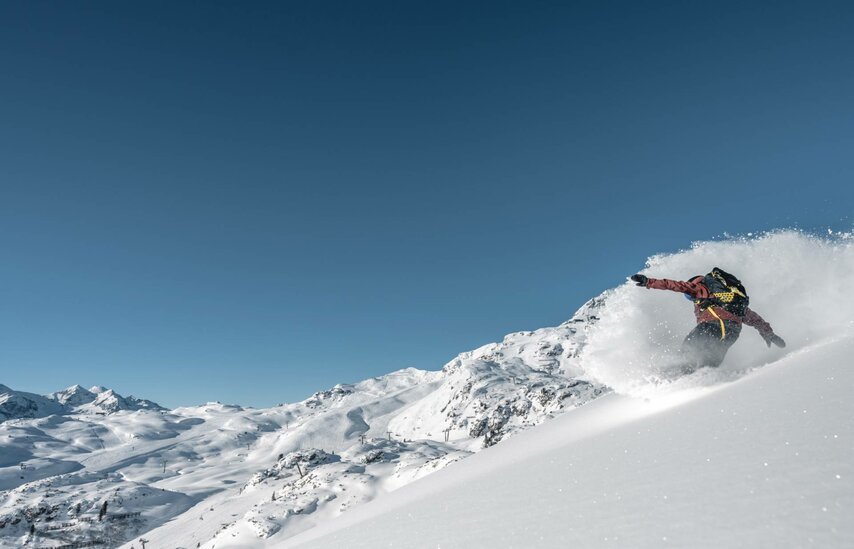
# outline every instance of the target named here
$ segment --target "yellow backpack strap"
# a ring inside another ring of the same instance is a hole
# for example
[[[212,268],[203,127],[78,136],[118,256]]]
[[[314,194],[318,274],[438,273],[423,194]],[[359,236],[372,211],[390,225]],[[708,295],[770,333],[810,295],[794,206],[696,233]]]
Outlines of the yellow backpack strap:
[[[723,340],[725,339],[726,333],[724,321],[714,311],[711,305],[706,309],[708,311],[719,321],[721,329],[721,335],[720,339]]]

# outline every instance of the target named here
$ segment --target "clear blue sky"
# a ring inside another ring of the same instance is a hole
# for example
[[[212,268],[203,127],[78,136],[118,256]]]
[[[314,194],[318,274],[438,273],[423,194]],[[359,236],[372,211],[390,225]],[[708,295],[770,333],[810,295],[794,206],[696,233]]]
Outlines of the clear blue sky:
[[[686,247],[694,240],[781,227],[851,229],[854,192],[854,10],[850,2],[269,2],[34,2],[0,4],[0,384],[43,393],[76,383],[106,385],[173,406],[215,400],[262,406],[299,399],[339,382],[352,382],[407,366],[438,370],[451,357],[515,331],[560,323],[588,298],[632,275],[649,254]]]

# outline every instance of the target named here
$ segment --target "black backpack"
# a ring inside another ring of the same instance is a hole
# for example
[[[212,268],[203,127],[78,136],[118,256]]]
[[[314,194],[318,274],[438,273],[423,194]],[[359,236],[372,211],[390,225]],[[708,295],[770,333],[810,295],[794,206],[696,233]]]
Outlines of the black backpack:
[[[704,310],[710,306],[717,306],[737,316],[744,316],[749,304],[749,299],[746,290],[738,278],[715,266],[711,272],[704,276],[703,282],[712,296],[701,301],[700,305]]]

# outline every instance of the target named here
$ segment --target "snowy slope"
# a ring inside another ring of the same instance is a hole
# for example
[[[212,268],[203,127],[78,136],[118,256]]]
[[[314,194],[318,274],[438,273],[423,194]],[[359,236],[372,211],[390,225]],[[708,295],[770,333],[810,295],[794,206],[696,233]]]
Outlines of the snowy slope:
[[[825,496],[850,513],[851,477],[839,460],[838,446],[824,445],[806,432],[811,428],[850,442],[850,407],[838,401],[851,390],[851,375],[840,370],[849,363],[854,302],[842,283],[854,276],[854,241],[846,235],[820,238],[784,231],[750,238],[700,243],[681,253],[651,257],[645,272],[652,276],[684,279],[717,266],[736,272],[746,284],[755,307],[790,344],[785,350],[767,349],[757,334],[748,328],[721,368],[674,380],[662,374],[692,323],[691,307],[680,295],[622,285],[589,302],[561,326],[511,334],[503,340],[459,355],[438,371],[404,370],[319,392],[302,402],[262,410],[214,403],[171,410],[97,386],[87,390],[77,386],[43,397],[0,387],[0,518],[0,547],[45,546],[98,541],[109,547],[140,547],[141,536],[153,547],[280,547],[305,542],[319,546],[365,544],[436,547],[561,546],[569,539],[590,547],[602,543],[637,546],[622,536],[636,536],[640,545],[652,546],[673,509],[671,540],[695,547],[697,532],[714,540],[708,521],[734,520],[727,530],[756,534],[730,510],[745,507],[739,515],[774,525],[795,515]],[[801,456],[819,457],[809,469],[799,460],[779,462],[790,482],[759,475],[790,447]],[[837,523],[830,505],[826,521],[846,541],[851,531]],[[798,546],[814,532],[798,525]],[[110,506],[103,522],[97,518],[104,501]],[[805,494],[802,502],[789,503],[794,492]],[[834,468],[837,484],[822,480]],[[796,417],[800,405],[809,414]]]
[[[751,306],[765,316],[789,343],[787,350],[767,349],[756,333],[747,328],[720,370],[705,369],[674,381],[664,374],[692,321],[689,304],[678,294],[646,290],[627,284],[608,293],[576,363],[585,374],[613,388],[614,392],[425,480],[409,486],[280,545],[284,547],[526,547],[607,546],[630,547],[751,547],[854,546],[854,459],[854,408],[850,396],[854,387],[854,298],[845,285],[854,275],[854,242],[849,234],[820,239],[790,230],[755,237],[699,244],[681,253],[650,258],[646,275],[683,279],[718,266],[738,273],[751,293]]]
[[[229,490],[220,490],[179,517],[144,536],[156,546],[174,544],[209,547],[227,545],[252,547],[278,543],[297,533],[322,524],[364,502],[426,476],[518,432],[603,394],[602,386],[578,378],[577,355],[602,301],[593,300],[580,309],[573,319],[557,327],[508,335],[504,340],[458,356],[438,372],[425,372],[411,368],[351,385],[342,385],[317,393],[302,403],[283,405],[265,412],[276,417],[280,427],[254,444],[244,457],[243,473],[232,472],[229,478],[241,478],[241,483]],[[196,413],[190,409],[178,409],[179,413]]]
[[[662,394],[650,401],[617,394],[609,395],[399,491],[386,496],[280,546],[310,549],[350,547],[464,548],[481,547],[849,547],[854,546],[854,405],[853,336],[810,346],[732,383]]]
[[[261,410],[215,403],[166,411],[150,401],[122,396],[108,389],[72,387],[45,397],[4,389],[10,397],[24,402],[0,427],[3,455],[0,465],[0,547],[47,539],[65,543],[101,541],[107,545],[136,544],[142,534],[155,546],[192,546],[244,538],[249,546],[283,539],[335,517],[357,505],[412,482],[604,393],[603,386],[583,379],[576,360],[602,300],[593,300],[562,326],[508,335],[505,340],[458,356],[440,371],[422,371],[410,368],[354,384],[342,384],[300,402]],[[96,520],[103,501],[108,501],[107,521]],[[31,525],[36,527],[35,539],[28,536]]]

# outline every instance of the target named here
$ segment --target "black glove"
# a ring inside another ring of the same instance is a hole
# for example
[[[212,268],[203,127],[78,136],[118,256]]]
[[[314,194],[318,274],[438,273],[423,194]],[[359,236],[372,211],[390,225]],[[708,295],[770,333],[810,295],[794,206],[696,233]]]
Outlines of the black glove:
[[[635,274],[630,277],[631,280],[635,282],[637,286],[640,286],[645,287],[648,281],[648,279],[645,275],[639,274]]]
[[[771,333],[772,334],[762,334],[762,338],[763,337],[768,347],[770,347],[772,343],[780,348],[784,348],[786,345],[785,341],[780,337],[775,334]]]

